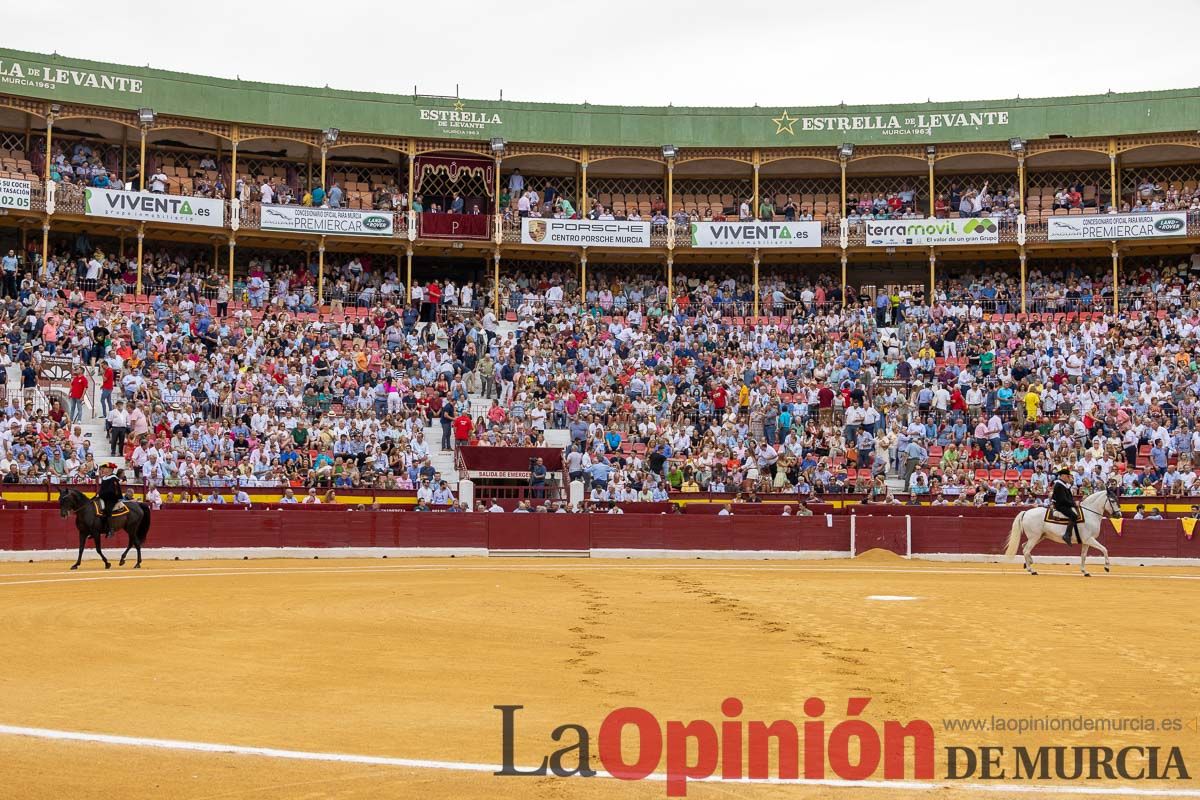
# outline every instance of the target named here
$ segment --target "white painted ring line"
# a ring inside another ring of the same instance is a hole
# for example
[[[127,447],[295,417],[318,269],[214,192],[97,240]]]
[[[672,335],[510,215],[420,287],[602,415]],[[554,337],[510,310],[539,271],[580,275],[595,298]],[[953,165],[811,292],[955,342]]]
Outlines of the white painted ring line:
[[[1007,579],[1034,580],[1022,571],[967,568],[870,567],[762,564],[638,564],[616,563],[566,564],[557,563],[533,564],[394,565],[365,565],[330,567],[247,567],[240,569],[226,567],[175,569],[168,572],[138,571],[93,571],[89,574],[25,573],[34,575],[63,576],[31,580],[0,580],[0,587],[45,584],[92,582],[115,580],[255,576],[405,572],[445,572],[458,571],[481,572],[537,572],[642,571],[775,572],[921,575],[965,575],[998,577]],[[1102,577],[1107,580],[1113,579],[1172,580],[1200,581],[1200,575],[1114,573]],[[1077,578],[1079,572],[1042,569],[1038,576]]]
[[[501,765],[310,751],[69,731],[0,724],[0,734],[19,737],[188,752],[249,756],[302,761],[345,763],[418,769],[492,774],[500,770]],[[710,783],[812,786],[852,789],[939,791],[949,789],[1019,794],[1200,798],[1200,789],[1150,789],[1132,786],[1070,786],[994,784],[901,780],[779,779],[778,778],[725,780],[714,776],[694,781]],[[663,773],[653,773],[645,779],[663,783],[667,776]],[[613,779],[610,774],[598,770],[598,778]]]

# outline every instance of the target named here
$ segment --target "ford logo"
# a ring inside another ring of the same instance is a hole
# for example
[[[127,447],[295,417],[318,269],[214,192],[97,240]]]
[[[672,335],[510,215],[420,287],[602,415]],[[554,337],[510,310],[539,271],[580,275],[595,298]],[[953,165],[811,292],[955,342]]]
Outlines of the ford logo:
[[[380,216],[370,216],[363,218],[362,223],[363,227],[373,230],[385,230],[389,228],[390,224],[387,218]]]
[[[883,240],[879,239],[875,239],[871,241],[872,246],[873,245],[881,245],[883,244]]]
[[[1173,232],[1180,230],[1185,225],[1182,221],[1176,218],[1164,218],[1154,222],[1154,228],[1158,231],[1166,233]]]

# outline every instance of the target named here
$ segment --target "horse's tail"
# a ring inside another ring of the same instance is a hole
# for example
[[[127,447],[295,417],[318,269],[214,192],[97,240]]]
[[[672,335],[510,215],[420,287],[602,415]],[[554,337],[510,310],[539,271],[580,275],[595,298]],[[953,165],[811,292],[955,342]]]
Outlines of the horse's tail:
[[[1020,543],[1022,531],[1022,519],[1025,512],[1020,512],[1015,518],[1012,524],[1006,546],[1005,556],[1010,558],[1016,555]]]
[[[139,524],[137,534],[139,542],[144,543],[147,537],[151,522],[151,507],[147,504],[142,502],[141,506],[143,514]]]

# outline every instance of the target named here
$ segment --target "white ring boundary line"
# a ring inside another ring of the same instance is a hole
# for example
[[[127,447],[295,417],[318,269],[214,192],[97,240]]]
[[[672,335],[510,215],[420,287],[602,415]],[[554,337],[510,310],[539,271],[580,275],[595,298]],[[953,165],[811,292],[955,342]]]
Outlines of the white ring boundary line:
[[[31,575],[60,576],[21,580],[0,580],[0,590],[8,586],[180,578],[336,574],[410,572],[578,572],[633,571],[667,572],[682,571],[725,573],[757,572],[832,573],[898,575],[969,575],[994,577],[1012,580],[1027,580],[1022,572],[967,568],[946,568],[823,566],[796,563],[768,565],[694,564],[654,564],[612,563],[480,564],[365,565],[333,567],[291,567],[199,568],[161,572],[133,571],[127,566],[119,571],[91,570],[86,573],[27,573]],[[1200,575],[1106,574],[1105,579],[1124,579],[1200,581]],[[1079,574],[1073,571],[1045,570],[1039,574],[1049,577],[1074,578]]]
[[[494,773],[500,770],[500,765],[309,751],[92,733],[7,725],[0,725],[0,735],[5,735],[56,741],[67,741],[179,751],[265,757],[288,760],[343,763],[476,773]],[[709,783],[816,786],[853,789],[878,789],[927,791],[953,789],[999,793],[1110,796],[1199,798],[1200,789],[1146,789],[1130,786],[1062,786],[933,782],[902,780],[780,779],[776,778],[723,780],[718,775],[693,781]],[[663,783],[667,776],[662,773],[653,773],[645,779]],[[612,779],[610,774],[598,770],[597,777]]]

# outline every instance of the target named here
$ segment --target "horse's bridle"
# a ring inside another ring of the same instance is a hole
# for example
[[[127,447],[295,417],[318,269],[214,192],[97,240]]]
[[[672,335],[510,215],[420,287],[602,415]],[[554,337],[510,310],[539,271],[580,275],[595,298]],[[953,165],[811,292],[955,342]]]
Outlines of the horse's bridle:
[[[1110,495],[1107,495],[1103,511],[1095,511],[1085,507],[1081,504],[1077,505],[1081,511],[1095,514],[1102,519],[1113,518],[1122,518],[1122,513],[1120,507],[1119,500]],[[1111,505],[1115,509],[1115,513],[1110,516],[1108,512]]]

